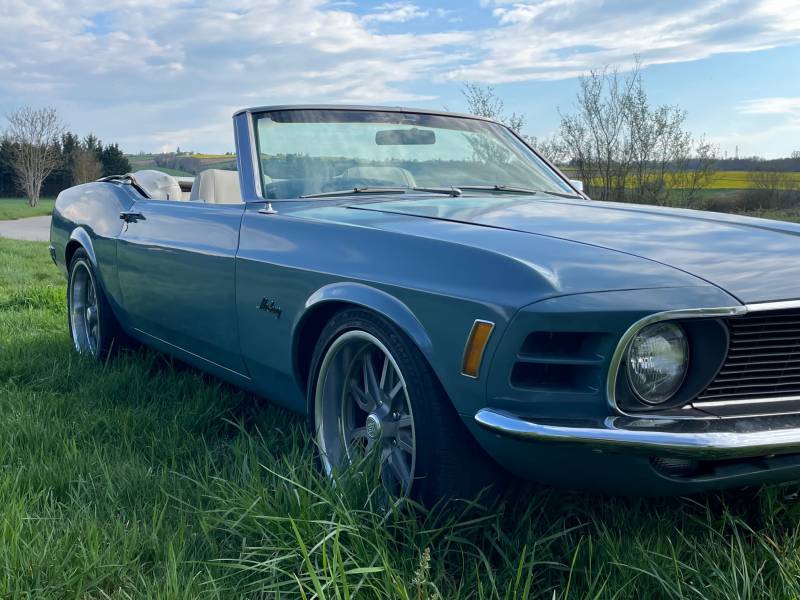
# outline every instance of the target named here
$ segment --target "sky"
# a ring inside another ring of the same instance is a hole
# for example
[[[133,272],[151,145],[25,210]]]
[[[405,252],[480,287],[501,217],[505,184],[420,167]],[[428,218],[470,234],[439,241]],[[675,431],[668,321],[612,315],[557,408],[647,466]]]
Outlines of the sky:
[[[476,0],[367,2],[355,0],[103,0],[0,0],[0,130],[4,125],[3,115],[22,105],[56,107],[71,130],[82,135],[91,132],[129,152],[187,150],[221,152],[233,150],[231,115],[239,108],[272,104],[337,103],[396,105],[465,111],[466,107],[461,91],[464,81],[493,86],[508,110],[526,116],[526,134],[549,138],[558,128],[559,114],[574,112],[579,75],[608,64],[627,69],[639,58],[645,85],[654,104],[677,104],[688,111],[688,128],[697,136],[705,135],[726,155],[777,157],[800,149],[800,0]]]

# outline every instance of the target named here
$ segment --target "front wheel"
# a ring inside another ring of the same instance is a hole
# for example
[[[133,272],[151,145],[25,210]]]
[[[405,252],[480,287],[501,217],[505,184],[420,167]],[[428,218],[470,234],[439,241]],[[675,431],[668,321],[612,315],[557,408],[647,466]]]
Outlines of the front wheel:
[[[397,497],[410,496],[429,506],[442,498],[474,498],[482,489],[495,481],[497,468],[469,434],[421,352],[401,331],[383,318],[362,309],[350,309],[338,313],[325,328],[315,349],[309,386],[309,421],[319,450],[322,469],[328,477],[347,467],[367,452],[375,452],[380,462],[382,484],[390,495]]]

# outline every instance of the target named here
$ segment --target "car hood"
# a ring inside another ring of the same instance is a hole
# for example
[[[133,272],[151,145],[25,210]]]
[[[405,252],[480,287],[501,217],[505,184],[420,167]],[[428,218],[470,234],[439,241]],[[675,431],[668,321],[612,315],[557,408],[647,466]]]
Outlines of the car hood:
[[[800,226],[796,224],[708,212],[596,201],[491,196],[447,198],[401,199],[350,204],[348,208],[455,222],[551,237],[618,251],[667,265],[693,275],[723,289],[744,303],[751,303],[800,298]]]

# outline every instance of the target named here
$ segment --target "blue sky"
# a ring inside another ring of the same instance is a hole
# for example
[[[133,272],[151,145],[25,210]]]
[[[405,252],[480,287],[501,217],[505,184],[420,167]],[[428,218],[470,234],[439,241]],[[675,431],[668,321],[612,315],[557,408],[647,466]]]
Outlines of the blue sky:
[[[709,137],[723,153],[774,157],[800,150],[800,0],[629,1],[617,0],[481,0],[456,2],[398,1],[384,2],[301,0],[104,0],[1,0],[0,17],[0,115],[22,104],[56,106],[72,130],[83,134],[92,131],[105,140],[118,141],[128,152],[182,149],[216,152],[233,149],[230,115],[243,106],[283,103],[338,102],[420,106],[464,110],[461,83],[468,81],[494,86],[508,109],[527,116],[526,133],[546,138],[556,130],[560,112],[572,111],[580,73],[609,64],[629,67],[637,55],[642,60],[644,81],[654,103],[678,104],[688,111],[691,132]]]

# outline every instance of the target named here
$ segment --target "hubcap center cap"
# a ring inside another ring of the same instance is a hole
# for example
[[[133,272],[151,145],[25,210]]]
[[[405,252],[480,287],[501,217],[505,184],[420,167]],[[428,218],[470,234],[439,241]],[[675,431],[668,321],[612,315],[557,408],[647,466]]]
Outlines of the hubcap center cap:
[[[369,414],[366,419],[365,426],[367,435],[370,439],[375,440],[380,438],[382,430],[380,418],[374,414]]]

